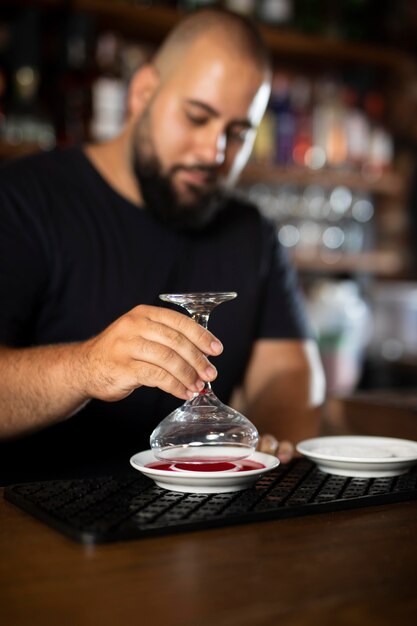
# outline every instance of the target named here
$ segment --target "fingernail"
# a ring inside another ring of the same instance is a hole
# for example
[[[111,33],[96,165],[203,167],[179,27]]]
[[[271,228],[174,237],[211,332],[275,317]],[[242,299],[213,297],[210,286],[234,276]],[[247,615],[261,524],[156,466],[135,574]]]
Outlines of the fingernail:
[[[204,382],[202,380],[199,380],[195,383],[195,387],[197,391],[201,391],[202,390],[204,386]]]
[[[214,353],[218,354],[222,352],[223,348],[221,342],[217,341],[212,341],[211,344],[211,348]]]
[[[190,400],[194,398],[196,394],[195,392],[188,390],[187,389],[186,395]]]
[[[215,377],[217,373],[217,370],[212,366],[208,366],[205,371],[208,377],[211,378]]]

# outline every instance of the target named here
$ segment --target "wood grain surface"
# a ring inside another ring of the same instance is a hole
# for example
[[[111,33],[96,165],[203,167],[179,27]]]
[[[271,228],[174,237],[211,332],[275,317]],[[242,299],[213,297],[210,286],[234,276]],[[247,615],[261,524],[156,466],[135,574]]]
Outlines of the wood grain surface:
[[[128,624],[162,626],[321,626],[417,624],[417,502],[412,502],[188,533],[94,547],[85,547],[71,541],[7,502],[0,498],[0,623],[5,626],[115,626]]]

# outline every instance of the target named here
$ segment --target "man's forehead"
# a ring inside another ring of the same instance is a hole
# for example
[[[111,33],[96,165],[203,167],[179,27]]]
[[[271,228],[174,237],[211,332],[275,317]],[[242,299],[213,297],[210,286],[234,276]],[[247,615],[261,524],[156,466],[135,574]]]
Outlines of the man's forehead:
[[[240,53],[224,36],[219,37],[216,33],[208,33],[188,44],[179,50],[176,56],[176,61],[171,73],[172,77],[183,75],[192,78],[198,77],[209,72],[212,78],[218,78],[228,74],[232,74],[234,79],[241,81],[245,79],[245,75],[250,74],[255,74],[261,79],[264,73],[252,57],[247,54]],[[245,67],[245,72],[236,76],[236,69]]]
[[[177,57],[168,76],[163,81],[161,88],[165,94],[164,99],[173,97],[175,101],[185,103],[194,101],[203,103],[230,119],[245,120],[250,126],[259,124],[259,106],[254,106],[254,102],[260,102],[260,92],[265,93],[265,73],[253,59],[240,56],[230,45],[224,43],[223,39],[219,41],[215,38],[205,35],[187,46]],[[266,98],[262,97],[261,102]]]
[[[220,99],[236,102],[249,103],[253,99],[264,82],[263,77],[255,67],[249,68],[243,65],[237,60],[229,60],[223,63],[215,54],[211,58],[206,57],[200,61],[193,60],[188,61],[183,67],[179,68],[166,84],[182,98],[206,101],[209,105],[213,97],[216,103]]]

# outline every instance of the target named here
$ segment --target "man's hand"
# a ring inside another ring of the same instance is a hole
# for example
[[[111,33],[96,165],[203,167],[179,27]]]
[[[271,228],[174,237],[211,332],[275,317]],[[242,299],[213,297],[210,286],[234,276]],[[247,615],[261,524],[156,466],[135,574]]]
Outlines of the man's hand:
[[[269,434],[265,434],[260,437],[259,442],[257,448],[258,451],[263,452],[277,456],[282,463],[287,463],[293,458],[294,454],[294,446],[290,441],[284,440],[279,442],[273,435]]]
[[[119,318],[98,335],[86,341],[18,349],[0,345],[0,438],[7,438],[44,427],[73,415],[93,398],[109,401],[116,401],[129,395],[134,389],[143,385],[157,387],[184,400],[190,398],[203,387],[205,381],[215,380],[217,373],[215,367],[210,364],[207,357],[221,354],[223,347],[214,335],[186,315],[165,308],[140,305]]]
[[[130,394],[134,389],[143,385],[157,387],[181,399],[189,399],[204,387],[204,381],[213,381],[217,375],[216,369],[208,360],[207,356],[215,356],[221,353],[223,348],[219,340],[211,333],[186,315],[166,308],[143,305],[139,305],[118,319],[97,336],[80,344],[81,353],[79,377],[80,383],[84,388],[86,396],[108,401],[120,400]]]

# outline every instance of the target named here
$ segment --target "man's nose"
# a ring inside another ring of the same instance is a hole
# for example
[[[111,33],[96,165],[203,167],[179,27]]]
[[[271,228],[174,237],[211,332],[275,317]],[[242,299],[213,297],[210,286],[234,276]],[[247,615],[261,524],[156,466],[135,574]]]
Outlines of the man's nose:
[[[206,132],[199,143],[198,150],[198,158],[203,165],[214,165],[219,166],[223,164],[225,160],[227,139],[225,132]]]

